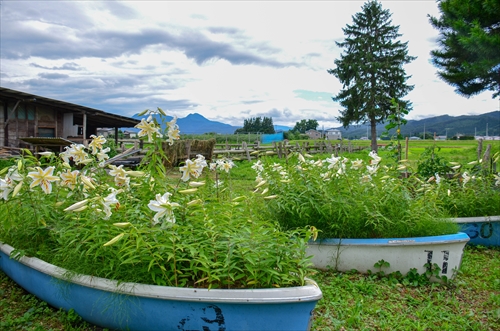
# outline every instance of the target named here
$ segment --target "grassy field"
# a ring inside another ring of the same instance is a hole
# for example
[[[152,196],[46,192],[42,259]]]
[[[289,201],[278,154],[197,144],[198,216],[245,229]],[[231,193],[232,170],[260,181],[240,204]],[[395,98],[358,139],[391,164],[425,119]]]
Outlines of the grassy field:
[[[315,310],[312,331],[337,330],[464,330],[491,331],[500,330],[500,249],[474,248],[466,247],[461,269],[456,279],[448,286],[433,284],[406,285],[394,282],[389,278],[382,278],[354,273],[318,272],[314,277],[323,291],[323,296]],[[0,271],[0,331],[22,330],[39,331],[45,330],[92,331],[102,330],[83,321],[73,311],[67,312],[54,309],[23,290]]]
[[[352,273],[339,273],[332,271],[318,271],[313,277],[321,287],[324,296],[315,309],[312,330],[479,330],[500,330],[500,249],[490,249],[482,247],[466,247],[461,269],[457,277],[451,284],[445,285],[431,284],[424,282],[417,283],[397,282],[392,278]],[[0,271],[0,331],[21,330],[71,330],[92,331],[103,330],[84,322],[76,313],[60,311],[49,306],[26,292],[10,280],[4,273]],[[417,160],[422,152],[429,146],[440,147],[439,155],[449,161],[467,162],[477,159],[477,141],[410,141],[409,159]],[[254,175],[250,162],[240,161],[234,170],[232,176],[235,186],[240,189],[251,189]],[[488,141],[483,145],[492,144],[492,154],[500,149],[500,141]],[[345,155],[351,158],[367,158],[368,150],[351,155]],[[391,152],[381,150],[380,154],[383,158]],[[358,143],[369,145],[369,141],[359,141]]]

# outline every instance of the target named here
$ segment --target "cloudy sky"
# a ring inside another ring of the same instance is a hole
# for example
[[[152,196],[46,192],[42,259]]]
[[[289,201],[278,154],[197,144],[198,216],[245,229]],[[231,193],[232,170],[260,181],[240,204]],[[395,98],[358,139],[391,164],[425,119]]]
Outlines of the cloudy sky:
[[[330,99],[343,87],[335,77],[327,73],[341,53],[334,43],[344,39],[342,28],[352,23],[352,15],[360,11],[363,1],[77,1],[44,1],[0,0],[0,86],[82,105],[126,116],[159,106],[170,114],[184,117],[191,113],[199,113],[209,119],[240,126],[247,117],[272,116],[274,124],[293,126],[300,119],[316,119],[323,128],[340,126],[335,119],[341,106]],[[444,114],[455,115],[487,113],[499,109],[499,99],[493,100],[489,91],[468,99],[455,94],[453,88],[439,79],[430,61],[430,50],[435,49],[438,33],[428,22],[427,15],[439,16],[436,2],[432,0],[394,0],[382,2],[383,8],[391,10],[393,23],[400,26],[401,40],[409,42],[409,54],[419,58],[405,67],[415,88],[406,98],[414,103],[408,119],[416,119]]]

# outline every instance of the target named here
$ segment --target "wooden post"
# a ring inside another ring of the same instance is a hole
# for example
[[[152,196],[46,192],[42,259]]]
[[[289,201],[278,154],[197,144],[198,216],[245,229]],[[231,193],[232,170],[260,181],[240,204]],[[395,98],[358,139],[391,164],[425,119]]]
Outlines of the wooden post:
[[[490,171],[490,158],[491,148],[491,144],[488,144],[485,151],[482,159],[483,169],[486,167],[487,167],[487,170]]]
[[[191,147],[191,140],[186,140],[185,143],[186,159],[190,159]],[[178,157],[180,158],[181,156],[179,155]]]
[[[409,139],[410,138],[406,137],[405,142],[405,159],[408,160],[409,150]]]
[[[483,144],[483,139],[479,139],[478,142],[477,154],[477,158],[478,160],[481,159],[482,150]]]
[[[248,162],[249,161],[251,161],[250,153],[247,146],[247,143],[243,141],[242,144],[242,148],[245,150]]]

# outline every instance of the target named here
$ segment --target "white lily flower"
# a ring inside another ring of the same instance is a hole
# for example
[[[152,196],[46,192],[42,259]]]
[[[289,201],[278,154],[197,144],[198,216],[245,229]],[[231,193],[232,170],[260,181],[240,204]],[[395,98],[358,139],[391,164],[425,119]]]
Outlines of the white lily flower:
[[[109,218],[112,214],[111,210],[111,206],[115,206],[115,208],[118,208],[120,204],[119,203],[118,198],[117,200],[116,195],[124,191],[122,190],[116,190],[112,189],[112,192],[102,200],[102,204],[104,209],[105,215],[104,219],[109,219]]]
[[[155,123],[151,121],[147,121],[143,119],[142,119],[140,123],[135,126],[135,127],[140,129],[139,133],[138,131],[138,136],[140,137],[148,135],[148,142],[152,142],[153,140],[153,135],[155,134],[161,137],[162,135],[159,130],[159,129],[155,124]]]
[[[377,152],[373,151],[372,150],[369,154],[369,155],[372,159],[371,164],[373,165],[377,165],[382,159],[382,158],[378,156]]]
[[[201,174],[203,170],[203,166],[199,162],[195,162],[188,159],[187,161],[186,159],[185,165],[181,167],[179,167],[179,170],[183,173],[181,179],[183,181],[188,181],[191,177],[196,178],[198,178]]]
[[[62,181],[60,182],[61,186],[65,186],[71,189],[72,190],[74,189],[77,183],[77,178],[79,174],[79,170],[70,171],[70,169],[66,169],[66,171],[60,174]]]
[[[95,154],[99,162],[102,162],[109,159],[108,153],[110,152],[110,148],[108,147],[104,149],[103,149]]]
[[[91,135],[92,140],[89,144],[89,146],[92,150],[92,154],[95,155],[99,152],[98,151],[102,149],[104,143],[106,143],[106,139],[102,136],[99,136]]]
[[[469,182],[472,177],[469,176],[468,172],[464,172],[462,175],[463,182],[463,186],[464,186]]]
[[[165,217],[166,222],[175,223],[175,217],[173,213],[173,208],[179,207],[179,204],[170,202],[169,200],[171,193],[167,192],[163,195],[159,194],[156,195],[156,200],[150,200],[148,206],[150,210],[157,212],[153,219],[153,226],[161,222],[160,219]]]
[[[22,183],[23,177],[19,175],[18,171],[18,167],[13,166],[9,169],[7,174],[4,179],[0,179],[0,188],[3,200],[8,200],[10,192],[11,193],[16,188],[21,188],[20,184]],[[18,184],[15,183],[19,181],[20,183]]]
[[[372,166],[367,166],[366,168],[370,175],[371,175],[375,174],[378,170],[378,164],[376,164]]]
[[[335,157],[332,153],[331,158],[326,158],[325,161],[329,163],[328,168],[328,169],[332,169],[338,163],[340,159],[340,157]]]
[[[32,188],[39,185],[46,194],[50,194],[52,190],[52,186],[51,182],[58,181],[61,179],[59,177],[52,175],[55,168],[54,166],[48,166],[45,170],[37,166],[34,171],[28,173],[28,176],[32,178],[33,182],[31,183],[30,188]]]
[[[351,169],[359,170],[362,166],[363,165],[363,161],[359,159],[354,160],[356,161],[351,161]]]
[[[126,177],[127,173],[126,170],[123,169],[123,165],[117,166],[111,164],[107,166],[112,170],[109,171],[109,175],[117,177],[116,176]]]
[[[176,140],[180,139],[180,131],[178,125],[176,124],[177,118],[175,115],[171,121],[167,123],[167,133],[168,137],[167,141],[168,141],[170,145],[172,145],[174,140]]]

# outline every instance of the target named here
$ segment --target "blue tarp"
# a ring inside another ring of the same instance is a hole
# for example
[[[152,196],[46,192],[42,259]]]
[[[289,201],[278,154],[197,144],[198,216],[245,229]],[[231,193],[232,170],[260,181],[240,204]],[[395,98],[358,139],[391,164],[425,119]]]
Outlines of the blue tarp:
[[[274,142],[283,141],[284,139],[283,131],[279,133],[271,134],[263,134],[261,137],[261,143],[265,144]]]

